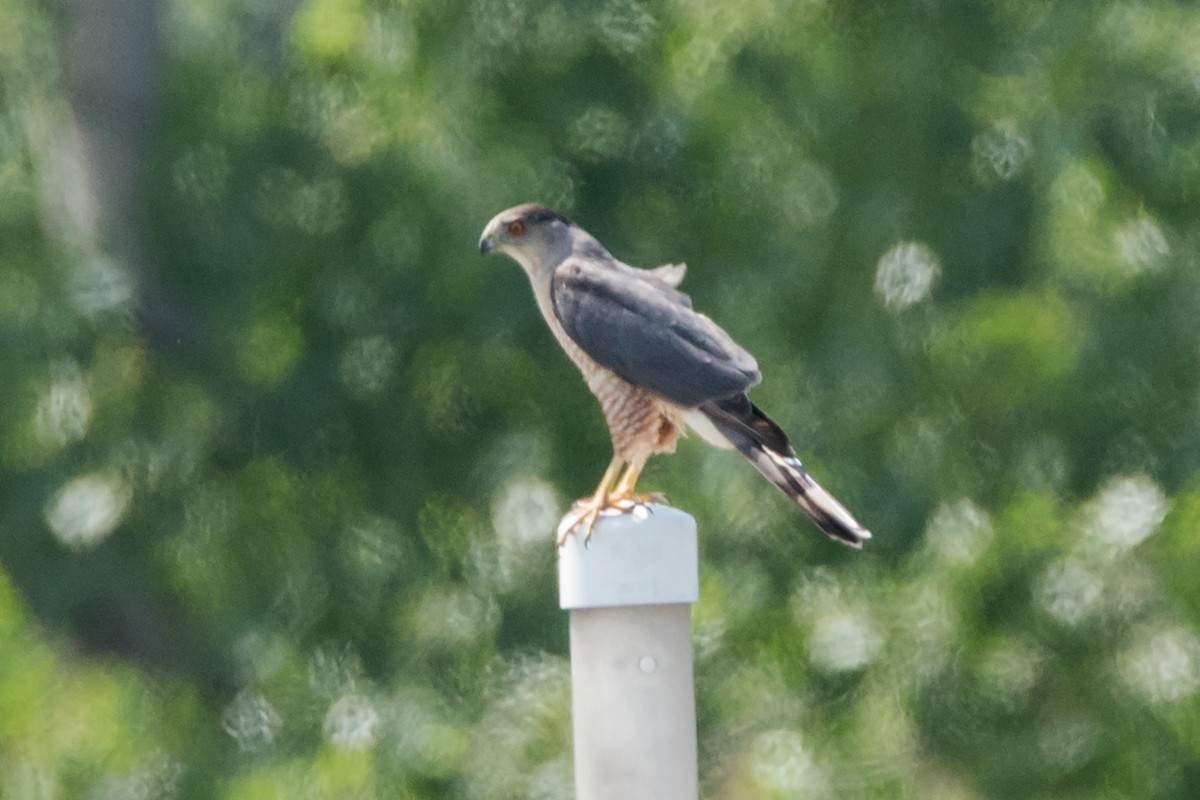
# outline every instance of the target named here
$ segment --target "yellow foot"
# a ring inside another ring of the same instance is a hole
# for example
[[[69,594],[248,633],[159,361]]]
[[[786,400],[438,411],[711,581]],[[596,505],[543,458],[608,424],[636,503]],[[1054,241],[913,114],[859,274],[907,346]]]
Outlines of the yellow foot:
[[[562,547],[569,536],[582,525],[585,533],[585,544],[590,540],[595,525],[599,518],[601,512],[608,507],[603,498],[588,497],[576,501],[569,512],[562,518],[557,529],[557,546]]]
[[[563,517],[557,529],[557,547],[564,545],[568,537],[583,526],[585,547],[592,537],[596,523],[605,511],[613,511],[619,513],[635,513],[655,503],[666,504],[666,497],[660,493],[638,494],[620,494],[614,493],[602,498],[588,497],[576,501],[569,512]]]

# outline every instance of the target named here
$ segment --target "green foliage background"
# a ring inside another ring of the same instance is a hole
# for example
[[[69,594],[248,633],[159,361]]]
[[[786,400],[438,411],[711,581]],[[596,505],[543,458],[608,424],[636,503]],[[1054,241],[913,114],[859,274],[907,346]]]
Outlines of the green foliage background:
[[[597,406],[544,328],[516,265],[475,252],[480,228],[500,208],[536,199],[570,213],[630,264],[687,260],[694,301],[758,357],[766,379],[752,397],[791,433],[808,464],[876,533],[862,554],[829,543],[738,457],[688,441],[643,478],[700,520],[703,593],[694,615],[705,798],[1186,798],[1200,787],[1200,76],[1200,9],[1174,2],[990,2],[413,0],[176,0],[155,6],[151,120],[109,186],[130,178],[135,200],[78,213],[104,149],[72,162],[72,119],[87,110],[91,73],[75,74],[69,29],[80,4],[0,0],[0,798],[571,798],[566,620],[556,605],[551,529],[571,498],[590,490],[610,455]]]

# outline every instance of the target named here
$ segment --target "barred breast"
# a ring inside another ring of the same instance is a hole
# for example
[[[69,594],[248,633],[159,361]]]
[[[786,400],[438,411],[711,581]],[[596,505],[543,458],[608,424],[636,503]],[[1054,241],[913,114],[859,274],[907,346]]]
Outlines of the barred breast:
[[[548,295],[534,287],[538,305],[555,338],[580,370],[590,390],[599,400],[609,428],[615,455],[640,467],[653,454],[674,452],[684,410],[643,388],[632,385],[610,370],[597,363],[570,338],[555,315]]]

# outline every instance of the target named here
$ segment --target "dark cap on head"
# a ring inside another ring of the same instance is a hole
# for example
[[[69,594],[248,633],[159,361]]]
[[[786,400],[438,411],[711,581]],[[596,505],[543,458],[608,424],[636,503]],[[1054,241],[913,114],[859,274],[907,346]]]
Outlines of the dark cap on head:
[[[537,203],[527,203],[513,207],[510,211],[514,216],[530,223],[542,223],[552,221],[558,221],[570,226],[574,222],[568,217],[545,206]]]

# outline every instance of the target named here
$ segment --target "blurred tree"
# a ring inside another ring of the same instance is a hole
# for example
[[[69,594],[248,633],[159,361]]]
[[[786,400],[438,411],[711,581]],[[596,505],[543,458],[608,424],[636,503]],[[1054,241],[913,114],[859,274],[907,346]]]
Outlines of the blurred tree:
[[[706,797],[1191,797],[1200,783],[1200,610],[1192,574],[1200,549],[1200,60],[1200,10],[1170,2],[918,4],[839,2],[300,0],[296,3],[0,0],[0,447],[0,797],[228,797],[554,798],[571,796],[565,623],[554,602],[551,532],[567,500],[593,486],[608,438],[594,402],[542,327],[519,271],[474,254],[479,228],[498,209],[534,198],[573,214],[631,264],[689,260],[688,291],[760,360],[766,380],[755,394],[793,434],[814,471],[877,532],[866,553],[849,554],[823,540],[737,457],[685,444],[644,477],[701,520],[704,594],[695,612],[703,770]]]

